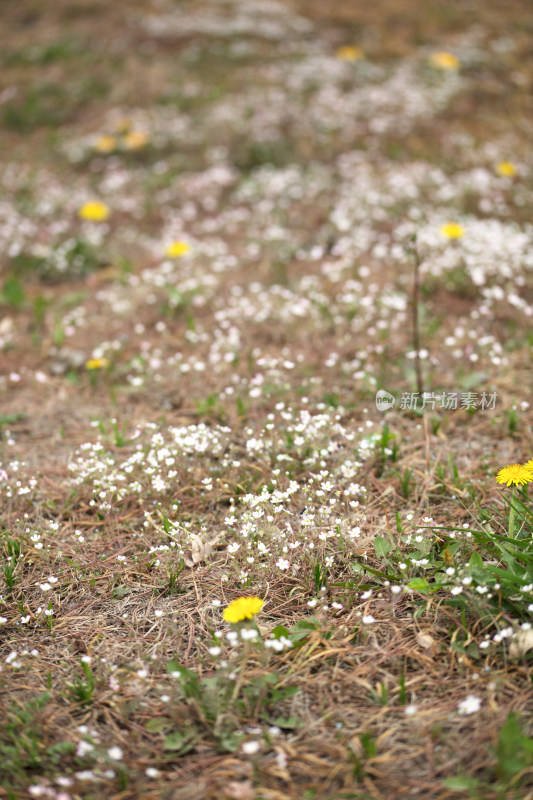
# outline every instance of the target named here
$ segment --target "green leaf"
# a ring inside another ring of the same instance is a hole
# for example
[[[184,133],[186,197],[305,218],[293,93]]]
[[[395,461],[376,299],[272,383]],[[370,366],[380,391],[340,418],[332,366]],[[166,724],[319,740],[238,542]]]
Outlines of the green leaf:
[[[384,558],[393,548],[392,544],[386,539],[378,535],[374,539],[374,545],[375,553],[378,558]]]
[[[465,649],[466,654],[470,656],[472,658],[479,658],[480,656],[480,652],[477,643],[474,641],[469,644]]]
[[[282,687],[278,689],[274,688],[271,692],[271,699],[273,703],[277,703],[281,701],[285,700],[296,695],[300,691],[300,687],[296,686],[290,686],[286,687]]]
[[[316,630],[320,629],[320,625],[315,618],[311,618],[308,620],[300,620],[293,625],[290,630],[289,634],[292,638],[297,632],[298,634],[303,633],[307,634],[310,630]]]
[[[17,278],[13,276],[8,277],[4,284],[0,296],[0,300],[13,308],[18,309],[22,307],[25,301],[25,293],[21,284]]]
[[[309,631],[320,629],[320,623],[315,617],[311,617],[308,619],[300,620],[292,627],[288,633],[288,637],[292,643],[296,643],[308,637]]]
[[[364,565],[357,562],[351,562],[350,567],[355,574],[361,575],[365,575],[365,572],[385,579],[399,581],[401,580],[401,576],[392,574],[391,573],[387,574],[382,571],[374,569],[369,566],[365,563]]]
[[[181,750],[185,743],[187,738],[186,734],[179,731],[174,731],[166,736],[164,742],[164,749],[174,751]]]
[[[119,599],[131,593],[132,590],[128,587],[123,585],[119,585],[114,588],[112,594],[113,598]]]
[[[473,553],[470,559],[469,564],[470,568],[484,569],[483,568],[483,561],[480,554],[478,553]]]
[[[170,750],[181,755],[191,751],[194,747],[198,739],[198,733],[193,728],[184,732],[180,731],[174,731],[165,737],[163,746],[165,750]]]
[[[451,642],[451,647],[454,651],[460,654],[469,656],[471,658],[476,659],[480,657],[479,649],[476,642],[472,642],[465,647],[462,643],[458,641]]]
[[[480,371],[476,372],[469,372],[468,375],[464,376],[461,382],[461,388],[467,391],[479,386],[483,385],[487,378],[487,374],[483,372]]]
[[[419,578],[414,578],[407,584],[408,588],[409,588],[422,593],[427,593],[434,590],[433,589],[425,578]]]
[[[193,679],[197,679],[197,675],[192,671],[182,666],[177,662],[171,659],[167,664],[167,672],[171,674],[175,672],[179,673],[179,676],[181,680],[187,679],[191,680]]]
[[[447,788],[453,791],[468,791],[476,789],[479,783],[477,779],[466,776],[458,776],[449,778],[443,780],[443,785]]]
[[[289,633],[289,640],[295,645],[299,643],[303,644],[305,639],[306,640],[308,636],[308,632],[304,631],[296,631]]]
[[[172,726],[172,720],[166,717],[157,717],[148,721],[145,726],[147,731],[153,733],[157,733],[162,732],[166,730]]]
[[[182,666],[175,661],[172,660],[167,663],[167,671],[171,674],[176,673],[178,674],[172,676],[178,678],[180,682],[182,690],[186,698],[190,699],[191,698],[200,699],[202,692],[202,688],[200,682],[196,673]]]
[[[508,552],[503,551],[501,556],[503,561],[506,563],[509,569],[515,576],[519,577],[523,577],[524,570],[516,559],[507,553]]]
[[[270,723],[279,727],[283,729],[293,729],[297,727],[298,723],[297,719],[294,717],[282,718],[284,717],[278,717],[280,718],[270,719]]]
[[[0,415],[0,426],[6,425],[10,425],[20,420],[25,419],[25,415],[20,413]]]
[[[271,634],[274,638],[278,639],[282,637],[282,636],[287,637],[289,636],[289,632],[287,628],[282,625],[278,625],[272,630]]]
[[[498,772],[508,781],[533,764],[533,740],[523,733],[519,716],[511,712],[500,730],[497,750],[498,758]]]
[[[239,748],[243,740],[244,736],[240,733],[236,731],[228,731],[221,734],[218,740],[218,750],[221,752],[236,752]]]

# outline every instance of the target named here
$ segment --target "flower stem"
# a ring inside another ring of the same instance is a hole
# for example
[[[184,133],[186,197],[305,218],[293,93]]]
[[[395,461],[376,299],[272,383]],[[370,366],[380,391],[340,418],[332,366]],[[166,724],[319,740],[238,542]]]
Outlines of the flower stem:
[[[238,676],[234,686],[232,697],[232,702],[235,702],[237,698],[241,688],[248,660],[248,656],[250,647],[250,641],[245,639],[244,643],[242,657],[242,665]]]
[[[515,506],[514,508],[515,490],[513,486],[513,488],[510,501],[511,505],[509,517],[509,538],[514,538],[515,516]]]
[[[420,282],[420,271],[421,261],[418,249],[415,235],[412,242],[411,251],[413,258],[414,269],[413,272],[413,283],[411,303],[412,323],[413,348],[415,355],[415,370],[417,390],[421,398],[424,392],[420,358],[420,331],[419,308]]]

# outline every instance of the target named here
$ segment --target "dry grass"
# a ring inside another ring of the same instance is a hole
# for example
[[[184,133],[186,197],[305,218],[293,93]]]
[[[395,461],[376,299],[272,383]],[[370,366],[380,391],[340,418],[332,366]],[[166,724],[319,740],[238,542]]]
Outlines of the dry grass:
[[[315,448],[327,447],[337,405],[342,425],[355,435],[368,421],[376,388],[340,368],[376,339],[328,314],[340,290],[332,282],[316,325],[311,316],[265,324],[251,316],[231,372],[237,394],[223,395],[230,373],[179,371],[164,364],[177,349],[209,362],[210,342],[187,340],[187,333],[215,328],[216,299],[232,304],[232,284],[248,288],[251,281],[294,287],[318,267],[296,253],[326,227],[328,190],[286,212],[295,240],[291,253],[275,265],[269,250],[251,266],[240,267],[245,224],[228,218],[217,234],[238,265],[203,304],[185,303],[174,311],[147,303],[122,316],[100,297],[134,276],[157,271],[158,259],[143,249],[142,236],[157,238],[176,200],[153,201],[167,187],[152,166],[165,157],[172,166],[168,184],[208,167],[207,145],[188,142],[189,152],[162,149],[125,155],[120,169],[130,170],[145,205],[138,221],[127,207],[112,218],[111,233],[120,243],[106,251],[99,269],[61,281],[35,273],[23,276],[24,302],[1,303],[0,335],[14,335],[15,344],[0,350],[3,374],[22,373],[21,384],[3,381],[0,397],[0,469],[9,467],[1,513],[5,566],[17,541],[25,554],[16,564],[14,585],[2,587],[0,701],[4,710],[0,736],[0,797],[27,798],[33,785],[50,797],[162,800],[393,800],[410,797],[527,800],[533,798],[531,657],[510,658],[507,648],[478,649],[483,637],[517,620],[502,604],[492,617],[472,604],[466,612],[450,604],[448,591],[391,593],[381,578],[364,569],[387,570],[374,547],[375,535],[389,537],[407,558],[395,515],[431,516],[439,525],[475,527],[481,511],[495,506],[491,524],[501,530],[502,503],[491,475],[502,465],[531,458],[532,428],[527,409],[511,424],[509,408],[529,398],[531,363],[529,334],[510,307],[493,318],[493,333],[508,349],[505,367],[481,378],[499,394],[496,413],[420,415],[392,411],[387,419],[399,448],[394,457],[377,447],[356,475],[367,488],[364,529],[352,547],[319,543],[315,562],[336,555],[321,595],[310,556],[305,568],[282,572],[272,564],[241,585],[224,533],[225,519],[246,495],[271,484],[276,451],[251,454],[245,447],[280,401],[297,410],[325,405],[331,424]],[[91,158],[69,163],[63,145],[102,130],[110,108],[162,108],[184,75],[175,69],[178,56],[194,43],[215,58],[204,37],[156,39],[136,24],[142,14],[157,14],[160,7],[142,0],[126,4],[59,0],[45,13],[40,2],[4,3],[1,33],[2,161],[43,169],[76,192],[96,180]],[[513,160],[528,159],[531,118],[532,30],[525,2],[496,3],[332,2],[294,1],[286,5],[315,22],[314,36],[331,49],[356,40],[377,63],[414,59],[417,49],[450,49],[474,28],[478,48],[499,37],[516,43],[504,66],[474,65],[451,107],[416,124],[405,136],[390,130],[369,159],[454,166],[455,155],[445,150],[452,134],[469,134],[474,142],[513,135]],[[161,431],[200,424],[230,429],[223,455],[183,456],[174,482],[163,494],[131,492],[102,512],[88,481],[74,487],[68,465],[74,451],[99,434],[89,420],[100,420],[107,453],[120,463],[136,451],[135,430],[150,421]],[[219,608],[242,594],[257,594],[267,602],[256,623],[263,639],[279,624],[292,633],[294,646],[279,653],[230,651],[226,673],[208,651],[222,622]],[[269,43],[260,42],[260,60],[244,53],[242,70],[231,62],[189,67],[206,93],[192,101],[180,97],[177,114],[190,114],[201,129],[208,104],[268,84]],[[479,297],[436,279],[424,298],[426,334],[434,317],[441,318],[440,338],[467,324]],[[284,360],[299,352],[306,355],[256,402],[235,403],[240,387],[255,376],[254,351]],[[411,379],[403,354],[411,348],[410,331],[403,325],[389,334],[383,356],[374,350],[380,381],[408,391]],[[347,145],[340,139],[312,142],[303,136],[285,141],[279,164],[319,162],[332,171]],[[164,515],[189,523],[211,547],[199,553],[190,538],[183,539],[183,568],[173,584],[167,571],[179,568],[178,554],[149,551],[170,541]],[[302,491],[285,503],[298,526],[309,478],[322,467],[292,446],[292,473],[278,476],[280,489],[297,480]],[[454,355],[443,349],[438,363],[428,367],[427,383],[458,388],[475,366],[458,367]],[[242,690],[210,719],[203,701],[230,669],[243,670]],[[122,347],[112,369],[92,378],[74,358],[115,339]],[[161,364],[138,389],[126,381],[140,351],[133,324],[145,325],[142,337]],[[242,181],[263,164],[257,154],[243,155],[249,134],[240,130],[226,145]],[[68,339],[58,338],[58,321],[82,304],[89,324]],[[367,256],[381,290],[396,284],[398,265]],[[197,673],[198,696],[166,671],[169,660]],[[480,713],[460,716],[457,704],[471,694],[484,698]],[[524,740],[500,734],[511,713],[520,715]],[[352,445],[345,443],[326,457],[333,474]],[[32,102],[32,91],[44,82],[60,92]],[[229,188],[224,187],[216,213],[231,209]],[[112,417],[127,430],[124,443],[111,432]],[[78,745],[89,736],[94,748],[88,762]],[[171,731],[184,733],[181,748],[167,745]],[[324,367],[324,355],[338,352],[338,369]],[[121,232],[134,224],[140,238],[120,240]],[[0,271],[3,282],[13,270],[6,252]],[[522,225],[529,214],[517,203],[513,220]],[[391,216],[379,223],[384,237],[396,226]],[[260,742],[257,753],[242,751],[246,739]],[[183,15],[212,4],[183,3]],[[53,617],[35,613],[53,598]],[[47,594],[39,587],[50,575],[58,578]],[[201,481],[212,474],[218,482],[210,493]],[[35,549],[29,535],[40,531],[43,549]],[[23,204],[24,197],[6,191],[6,202]],[[215,213],[197,203],[198,215],[210,220]],[[28,494],[16,494],[32,477],[37,483]],[[6,659],[13,650],[21,664],[17,670]],[[117,762],[107,755],[112,746],[123,751]],[[208,145],[217,145],[216,131],[208,132]],[[411,482],[406,492],[401,480],[410,470]],[[468,556],[485,551],[469,543]],[[29,379],[44,370],[46,383]],[[516,767],[511,756],[525,747]],[[411,276],[406,257],[404,288]],[[169,0],[161,11],[177,10]]]

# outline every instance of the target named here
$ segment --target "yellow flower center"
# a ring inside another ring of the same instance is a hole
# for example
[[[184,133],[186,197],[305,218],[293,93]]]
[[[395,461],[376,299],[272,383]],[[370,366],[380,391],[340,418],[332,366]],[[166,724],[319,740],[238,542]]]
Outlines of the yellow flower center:
[[[110,363],[108,359],[101,357],[103,358],[96,358],[90,359],[86,361],[85,366],[87,370],[97,370],[102,369],[108,367]]]
[[[165,252],[166,257],[170,258],[174,258],[182,256],[186,254],[190,251],[190,246],[186,242],[180,241],[175,241],[166,247]]]
[[[361,60],[364,56],[364,51],[360,48],[356,46],[342,46],[336,51],[336,55],[339,59],[347,61],[354,61]]]
[[[97,201],[88,201],[79,209],[78,214],[81,219],[96,222],[100,222],[104,221],[109,217],[110,211],[109,207],[104,203]]]
[[[102,153],[107,153],[112,152],[116,148],[117,144],[117,140],[113,136],[107,135],[102,135],[96,142],[94,146],[95,150]]]
[[[449,239],[456,239],[464,237],[464,229],[460,224],[456,223],[449,223],[444,225],[440,229],[440,233],[444,236]]]
[[[240,622],[246,619],[251,619],[263,608],[264,601],[256,597],[240,597],[227,606],[223,613],[223,617],[225,621],[232,623]]]
[[[499,175],[503,177],[511,177],[516,175],[517,170],[515,166],[512,162],[506,161],[502,161],[497,165],[496,170]]]
[[[457,70],[460,66],[460,60],[453,54],[446,51],[440,51],[432,54],[429,58],[429,63],[435,68],[443,70]]]
[[[125,135],[123,141],[124,146],[126,149],[133,150],[139,149],[143,147],[148,143],[149,137],[147,133],[143,131],[132,131]]]

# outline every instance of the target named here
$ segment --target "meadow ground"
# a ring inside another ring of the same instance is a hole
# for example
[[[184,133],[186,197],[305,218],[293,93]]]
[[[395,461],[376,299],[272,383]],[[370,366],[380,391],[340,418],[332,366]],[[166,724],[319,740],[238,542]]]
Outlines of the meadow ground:
[[[533,21],[528,2],[377,0],[132,0],[115,4],[101,0],[3,0],[0,11],[0,549],[0,797],[99,800],[376,800],[417,797],[427,800],[533,798],[532,682],[533,512],[528,502],[529,467],[516,467],[498,484],[498,470],[533,459],[531,412],[533,284],[533,155]]]

